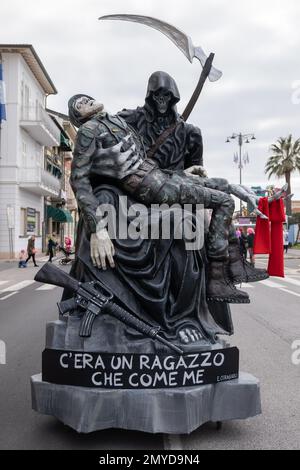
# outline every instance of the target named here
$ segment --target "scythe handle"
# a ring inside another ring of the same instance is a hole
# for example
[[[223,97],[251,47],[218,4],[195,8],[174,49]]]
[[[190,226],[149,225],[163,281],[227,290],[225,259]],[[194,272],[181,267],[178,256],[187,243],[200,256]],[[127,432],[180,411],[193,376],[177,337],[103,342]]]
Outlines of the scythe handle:
[[[186,121],[190,115],[199,97],[202,90],[204,84],[210,72],[212,65],[212,64],[214,57],[214,53],[211,53],[206,60],[206,61],[202,70],[199,80],[191,98],[190,99],[185,109],[182,114],[182,117],[184,121]]]

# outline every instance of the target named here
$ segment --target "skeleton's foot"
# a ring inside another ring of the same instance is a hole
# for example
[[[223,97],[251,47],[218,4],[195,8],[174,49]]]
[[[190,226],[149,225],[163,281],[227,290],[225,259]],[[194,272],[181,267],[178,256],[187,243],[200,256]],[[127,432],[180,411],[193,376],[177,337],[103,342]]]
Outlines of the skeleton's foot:
[[[207,288],[207,300],[212,301],[231,303],[250,303],[248,293],[237,289],[231,280],[228,275],[228,262],[216,261],[211,261],[209,265],[209,278]]]
[[[179,331],[179,335],[181,343],[186,344],[188,344],[196,342],[202,340],[203,338],[202,334],[197,330],[193,328],[183,328],[183,329]]]
[[[238,244],[234,243],[229,245],[229,275],[235,285],[244,282],[254,282],[262,280],[267,279],[269,276],[266,270],[264,269],[255,268],[252,264],[247,261],[241,256]]]

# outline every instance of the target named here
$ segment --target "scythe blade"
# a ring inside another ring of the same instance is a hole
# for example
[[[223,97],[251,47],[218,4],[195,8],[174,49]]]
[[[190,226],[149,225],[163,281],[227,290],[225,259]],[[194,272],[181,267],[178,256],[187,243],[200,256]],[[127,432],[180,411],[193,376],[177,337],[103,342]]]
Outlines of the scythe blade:
[[[183,53],[192,64],[192,62],[194,57],[198,59],[203,67],[208,57],[200,46],[196,47],[194,46],[190,37],[177,28],[161,20],[152,17],[139,15],[119,14],[115,14],[113,15],[106,15],[99,18],[99,20],[119,20],[139,23],[150,27],[159,31],[170,39]],[[222,72],[212,66],[208,77],[210,81],[216,81],[222,76]]]

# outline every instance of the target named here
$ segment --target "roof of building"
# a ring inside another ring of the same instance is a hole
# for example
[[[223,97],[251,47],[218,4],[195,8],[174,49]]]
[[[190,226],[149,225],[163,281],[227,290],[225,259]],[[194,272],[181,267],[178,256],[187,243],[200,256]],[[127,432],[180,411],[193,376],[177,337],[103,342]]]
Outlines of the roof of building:
[[[71,124],[69,116],[63,113],[56,111],[53,110],[49,108],[46,108],[46,111],[51,115],[52,113],[52,115],[60,117],[63,121],[63,124],[72,140],[74,141],[76,137],[77,133],[77,132],[74,126]]]
[[[58,116],[64,120],[69,121],[70,119],[68,115],[57,111],[55,111],[49,108],[46,108],[47,112],[51,113]]]
[[[21,54],[27,64],[40,85],[46,94],[57,94],[57,90],[54,85],[49,75],[41,61],[33,46],[29,44],[0,44],[0,53],[17,53]]]

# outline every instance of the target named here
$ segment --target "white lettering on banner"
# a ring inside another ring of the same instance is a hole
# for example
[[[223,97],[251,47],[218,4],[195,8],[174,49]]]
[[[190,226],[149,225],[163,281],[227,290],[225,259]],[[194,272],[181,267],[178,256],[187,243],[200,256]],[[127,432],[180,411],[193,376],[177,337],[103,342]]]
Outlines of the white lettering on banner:
[[[204,371],[204,369],[200,369],[196,371],[187,372],[187,371],[184,372],[183,381],[183,385],[185,385],[187,381],[191,381],[193,384],[198,385],[203,383],[203,379],[202,379]]]
[[[60,363],[61,367],[66,368],[68,368],[69,367],[67,363],[64,362],[64,360],[67,356],[68,358],[68,353],[65,353],[61,355],[60,358]]]
[[[222,365],[224,362],[225,358],[223,353],[218,353],[214,356],[213,361],[214,365],[218,367]],[[217,360],[217,356],[218,357],[220,358],[218,362]]]
[[[109,372],[111,373],[101,372],[97,372],[92,375],[92,383],[97,386],[105,385],[106,386],[117,387],[121,387],[123,386],[122,377],[122,373],[117,373]]]
[[[111,388],[155,388],[193,386],[208,383],[215,383],[227,380],[231,380],[238,377],[238,349],[233,347],[220,350],[203,351],[198,353],[178,355],[155,354],[105,353],[58,350],[46,349],[43,354],[43,380],[56,383],[84,386],[91,386]],[[292,347],[297,350],[293,352],[292,361],[296,364],[300,363],[300,342],[295,341]]]

